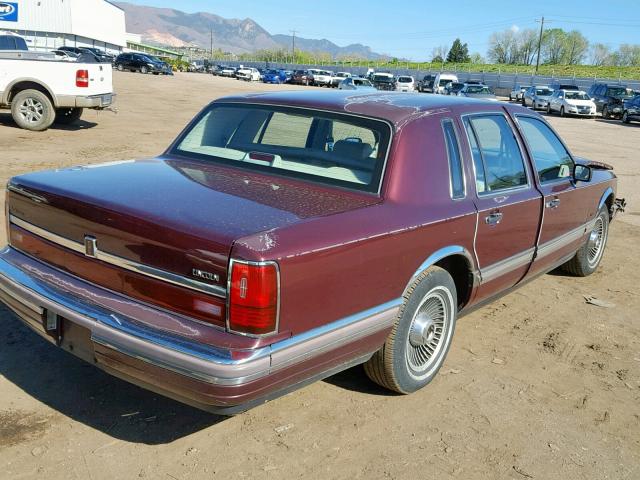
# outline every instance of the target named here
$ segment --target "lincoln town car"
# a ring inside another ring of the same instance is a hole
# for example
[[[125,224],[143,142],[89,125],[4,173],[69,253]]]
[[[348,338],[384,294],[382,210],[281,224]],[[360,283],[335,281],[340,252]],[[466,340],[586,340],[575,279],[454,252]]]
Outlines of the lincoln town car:
[[[617,179],[610,166],[575,157],[542,116],[520,106],[476,99],[386,92],[299,91],[241,95],[219,99],[206,106],[160,157],[96,164],[17,176],[8,181],[6,203],[8,246],[0,251],[0,298],[22,321],[53,344],[122,379],[202,409],[223,414],[237,413],[360,363],[372,382],[406,395],[428,384],[439,371],[451,346],[458,317],[557,267],[576,278],[592,274],[602,261],[612,220],[625,203],[616,197]]]

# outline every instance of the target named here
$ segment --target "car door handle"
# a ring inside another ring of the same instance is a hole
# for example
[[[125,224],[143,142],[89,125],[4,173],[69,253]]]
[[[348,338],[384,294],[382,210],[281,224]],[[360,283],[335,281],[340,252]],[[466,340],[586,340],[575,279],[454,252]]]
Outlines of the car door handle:
[[[503,215],[501,212],[494,212],[485,217],[485,220],[486,224],[491,225],[496,225],[500,223],[502,219]]]
[[[557,208],[560,204],[560,199],[556,198],[552,200],[551,200],[546,203],[546,207],[549,208],[553,209]]]

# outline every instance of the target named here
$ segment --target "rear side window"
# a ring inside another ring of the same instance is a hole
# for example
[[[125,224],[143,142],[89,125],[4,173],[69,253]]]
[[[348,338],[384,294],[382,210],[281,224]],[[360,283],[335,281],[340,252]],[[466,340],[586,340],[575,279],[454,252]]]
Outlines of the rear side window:
[[[202,113],[195,122],[178,140],[171,153],[228,165],[245,170],[255,170],[371,192],[379,192],[389,143],[391,139],[391,128],[387,123],[377,120],[343,114],[276,106],[240,104],[214,104]]]
[[[538,119],[529,117],[518,117],[518,121],[520,125],[530,151],[533,157],[540,182],[544,183],[571,178],[574,166],[574,162],[565,147],[553,131],[544,123]]]
[[[452,198],[456,199],[463,198],[465,194],[464,177],[461,156],[455,128],[453,123],[449,118],[442,123],[447,151],[450,175],[450,188]]]
[[[513,131],[503,114],[476,116],[467,118],[465,124],[470,141],[474,160],[477,190],[478,194],[488,193],[527,185],[527,177],[523,157]]]

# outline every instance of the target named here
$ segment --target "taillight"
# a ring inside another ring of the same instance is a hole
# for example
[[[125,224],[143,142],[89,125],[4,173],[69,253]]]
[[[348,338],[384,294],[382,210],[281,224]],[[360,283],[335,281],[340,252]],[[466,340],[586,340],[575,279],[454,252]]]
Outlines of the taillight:
[[[89,86],[89,74],[88,70],[77,70],[76,75],[76,86],[81,88],[85,88]]]
[[[251,335],[262,335],[276,332],[278,320],[279,286],[279,273],[277,264],[270,262],[255,263],[232,260],[230,267],[230,277],[228,321],[229,331]]]

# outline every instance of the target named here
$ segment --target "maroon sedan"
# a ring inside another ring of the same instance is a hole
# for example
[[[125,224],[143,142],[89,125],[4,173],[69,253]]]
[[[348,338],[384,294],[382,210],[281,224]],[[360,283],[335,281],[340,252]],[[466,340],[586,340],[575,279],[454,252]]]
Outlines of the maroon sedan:
[[[31,328],[62,348],[123,379],[207,410],[232,414],[362,362],[370,379],[401,394],[415,391],[432,381],[450,348],[457,317],[560,265],[572,275],[585,276],[595,271],[603,257],[610,221],[625,202],[616,199],[616,177],[608,166],[575,158],[542,117],[522,107],[455,97],[337,91],[257,94],[224,98],[207,105],[160,158],[77,167],[14,177],[8,185],[7,206],[9,246],[0,253],[0,298]]]

